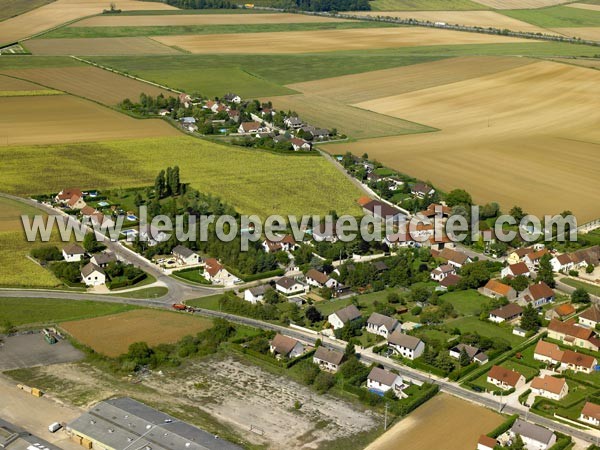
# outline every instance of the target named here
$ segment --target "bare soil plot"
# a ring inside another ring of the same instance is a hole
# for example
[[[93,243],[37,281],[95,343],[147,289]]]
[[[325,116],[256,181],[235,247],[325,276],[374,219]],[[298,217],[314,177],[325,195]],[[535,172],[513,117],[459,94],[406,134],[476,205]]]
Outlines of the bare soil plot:
[[[15,42],[42,32],[73,20],[100,13],[109,6],[109,2],[98,0],[56,0],[54,2],[2,22],[0,29],[0,44]],[[176,8],[160,2],[147,2],[135,0],[120,0],[117,5],[121,10],[171,10]]]
[[[177,47],[193,53],[266,53],[272,54],[295,53],[310,53],[343,50],[362,50],[380,48],[391,48],[412,46],[472,44],[518,42],[524,40],[508,37],[423,28],[404,27],[402,28],[385,28],[281,32],[247,33],[212,35],[187,35],[154,37],[153,39],[164,44]]]
[[[600,4],[595,4],[575,3],[572,3],[565,5],[566,6],[574,8],[592,10],[596,11],[600,11]]]
[[[32,81],[48,87],[93,100],[108,105],[115,105],[127,98],[136,101],[141,93],[155,96],[162,94],[167,97],[177,95],[172,92],[129,78],[92,66],[81,66],[77,67],[55,68],[25,69],[6,70],[1,73]]]
[[[0,75],[0,91],[23,91],[44,90],[44,87],[33,83],[28,81],[16,79],[8,76]]]
[[[145,342],[152,347],[162,343],[172,343],[176,342],[186,335],[194,335],[211,327],[212,323],[210,320],[195,316],[165,311],[143,309],[113,315],[62,323],[61,327],[78,341],[109,357],[115,357],[127,352],[130,345],[136,342]]]
[[[129,37],[125,38],[76,38],[54,39],[38,39],[28,40],[25,45],[32,54],[37,55],[55,56],[64,55],[103,56],[150,55],[162,55],[177,54],[182,53],[177,50],[154,40],[144,37]]]
[[[548,30],[498,13],[493,11],[388,11],[384,12],[378,11],[360,11],[351,13],[354,15],[375,17],[379,16],[406,19],[414,19],[422,21],[439,22],[469,26],[488,27],[518,31],[536,33],[548,33]]]
[[[597,175],[600,170],[600,130],[597,126],[600,121],[600,73],[583,68],[549,62],[539,62],[492,75],[395,96],[358,103],[360,107],[440,128],[441,132],[369,140],[351,144],[341,144],[331,148],[337,153],[349,150],[361,156],[365,151],[373,158],[399,170],[432,181],[445,190],[460,187],[467,189],[478,202],[499,201],[506,210],[516,204],[535,214],[555,214],[567,209],[576,212],[581,223],[600,216],[600,208],[594,200],[597,195]],[[575,173],[577,182],[572,182]]]
[[[106,26],[113,27],[136,26],[168,26],[191,25],[217,25],[250,24],[271,24],[333,22],[340,22],[345,20],[341,19],[300,14],[268,13],[266,14],[216,14],[166,15],[130,16],[108,15],[99,16],[88,18],[70,25],[73,27],[101,27]]]
[[[61,340],[55,344],[51,345],[47,343],[41,333],[35,333],[33,334],[21,335],[4,338],[4,342],[0,346],[0,371],[10,370],[30,367],[41,366],[78,361],[84,358],[84,354],[76,349],[66,340]]]
[[[598,27],[584,27],[562,28],[553,28],[552,31],[570,37],[578,37],[583,39],[588,40],[600,41],[600,26]]]
[[[42,144],[76,142],[84,142],[114,139],[129,139],[145,137],[172,136],[180,135],[178,131],[160,119],[137,120],[87,100],[67,95],[56,95],[58,96],[0,97],[0,109],[12,112],[0,122],[0,146],[22,144]]]
[[[501,10],[506,9],[536,9],[565,3],[569,0],[474,0],[475,2],[492,8]]]
[[[533,63],[535,60],[524,58],[502,57],[458,57],[400,67],[324,79],[288,85],[291,89],[307,94],[321,96],[345,103],[350,104],[447,84],[487,75]]]
[[[439,448],[442,441],[444,450],[462,450],[475,447],[480,434],[485,434],[500,425],[504,420],[502,416],[488,409],[446,394],[439,394],[402,420],[369,446],[365,450],[395,450],[399,449],[398,443],[402,442],[402,448],[414,450],[429,450]]]

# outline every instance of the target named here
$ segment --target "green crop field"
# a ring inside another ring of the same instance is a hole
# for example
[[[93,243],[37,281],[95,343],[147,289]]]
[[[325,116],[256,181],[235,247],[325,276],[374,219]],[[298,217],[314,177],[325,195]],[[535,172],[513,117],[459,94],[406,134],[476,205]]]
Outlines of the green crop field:
[[[55,192],[68,185],[92,189],[144,186],[153,184],[157,173],[168,166],[180,165],[183,181],[204,192],[219,196],[242,213],[250,213],[265,216],[272,214],[325,214],[332,210],[342,213],[360,214],[356,201],[361,192],[326,159],[315,154],[305,155],[297,154],[285,155],[218,144],[194,138],[180,137],[76,144],[0,147],[0,158],[3,162],[3,175],[0,181],[0,190],[20,194]]]
[[[555,6],[538,9],[512,10],[503,10],[499,12],[510,17],[530,23],[534,25],[546,28],[577,27],[600,27],[600,11],[596,11],[562,6]]]
[[[28,324],[53,324],[59,322],[77,320],[94,317],[119,313],[137,309],[137,307],[129,305],[125,305],[117,303],[109,303],[89,301],[80,301],[56,299],[32,298],[0,298],[0,318],[8,320],[12,325],[17,326]]]
[[[84,64],[68,56],[60,56],[56,57],[48,56],[18,55],[12,55],[9,57],[0,58],[0,69],[15,69],[38,68],[48,68],[65,67],[80,66]]]
[[[240,14],[272,14],[272,11],[265,10],[247,9],[238,8],[236,9],[182,9],[160,10],[142,10],[124,11],[119,14],[119,16],[137,16],[160,15],[190,15],[231,14],[235,15]]]
[[[49,3],[53,2],[55,0],[2,0],[2,6],[0,9],[0,21],[19,15]]]
[[[483,10],[490,9],[485,6],[469,0],[373,0],[369,2],[373,11],[414,11],[437,10]]]
[[[106,26],[96,27],[77,27],[67,26],[45,34],[43,38],[87,38],[157,36],[193,34],[222,34],[302,31],[344,29],[398,27],[397,24],[360,21],[341,22],[289,23],[274,23],[267,26],[263,24],[206,25],[143,26],[128,26],[110,27]]]

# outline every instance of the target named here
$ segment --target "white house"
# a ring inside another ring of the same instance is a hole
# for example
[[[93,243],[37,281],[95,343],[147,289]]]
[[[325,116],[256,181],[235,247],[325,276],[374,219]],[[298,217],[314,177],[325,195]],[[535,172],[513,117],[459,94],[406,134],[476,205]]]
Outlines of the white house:
[[[276,281],[275,289],[285,295],[298,294],[307,292],[308,286],[301,282],[292,278],[287,277],[283,277]]]
[[[511,264],[501,270],[501,278],[510,277],[514,277],[521,276],[530,277],[531,273],[529,269],[526,264],[522,262],[519,262],[515,264]]]
[[[456,275],[456,267],[452,265],[448,264],[444,264],[439,266],[430,273],[430,278],[435,281],[441,281],[449,275]]]
[[[326,287],[331,289],[335,289],[338,285],[338,281],[321,272],[314,269],[309,269],[305,275],[306,283],[311,286],[316,287]]]
[[[199,264],[201,261],[199,254],[192,250],[186,247],[181,245],[177,245],[172,251],[173,255],[181,265],[190,265]]]
[[[228,93],[223,96],[223,100],[230,103],[234,103],[238,104],[241,103],[242,99],[239,95],[231,93]]]
[[[209,258],[205,260],[205,265],[203,274],[205,278],[215,284],[226,286],[231,286],[239,282],[241,280],[230,273],[214,258]]]
[[[411,194],[421,199],[434,194],[435,193],[435,189],[434,189],[428,185],[423,183],[415,183],[411,189]]]
[[[82,197],[83,195],[82,190],[75,188],[67,188],[62,190],[55,196],[54,200],[58,203],[65,204],[74,197]]]
[[[303,354],[305,350],[304,345],[300,342],[290,337],[279,334],[276,335],[270,343],[270,352],[274,354],[278,357],[289,358],[294,358]]]
[[[349,305],[333,313],[328,316],[328,323],[332,326],[334,330],[342,328],[349,323],[354,320],[358,319],[362,316],[360,312],[355,305]]]
[[[593,305],[581,314],[578,319],[579,324],[594,329],[599,322],[600,324],[600,309],[597,305]]]
[[[471,257],[464,253],[450,248],[445,247],[439,254],[439,258],[445,259],[449,264],[455,267],[460,269],[464,265],[472,262]]]
[[[530,386],[534,395],[544,397],[553,400],[558,401],[564,398],[568,393],[569,389],[565,379],[563,378],[556,378],[548,375],[541,377],[535,377],[532,381]]]
[[[238,128],[238,133],[243,134],[252,134],[261,131],[261,124],[258,122],[253,121],[251,122],[242,122]]]
[[[381,395],[382,394],[390,390],[397,396],[399,397],[403,396],[402,391],[407,387],[404,383],[402,377],[390,371],[376,367],[373,367],[368,376],[367,381],[367,388],[372,391]]]
[[[111,263],[117,262],[118,260],[116,256],[113,252],[107,251],[95,254],[91,257],[90,262],[101,268],[106,268]]]
[[[168,240],[168,236],[162,231],[155,227],[151,225],[145,225],[140,227],[139,234],[139,240],[142,242],[147,242],[149,246],[154,246],[161,242]]]
[[[568,271],[573,268],[574,264],[569,254],[562,254],[552,258],[550,261],[551,265],[554,272],[558,272],[562,271],[564,272]]]
[[[589,402],[586,402],[581,412],[579,419],[581,421],[587,423],[596,427],[600,426],[600,406]]]
[[[90,262],[81,269],[81,273],[82,281],[88,286],[96,286],[105,284],[106,280],[106,276],[103,269]]]
[[[285,126],[289,128],[296,129],[300,128],[303,126],[303,122],[297,117],[287,117],[284,121]]]
[[[525,264],[531,269],[529,270],[535,270],[538,268],[541,258],[548,252],[546,249],[542,249],[527,254],[525,255],[524,260]]]
[[[554,301],[555,295],[554,291],[544,282],[542,280],[541,282],[531,285],[526,289],[524,297],[527,302],[531,303],[534,308],[539,308],[548,303]]]
[[[250,288],[244,291],[244,299],[249,302],[255,304],[264,300],[264,296],[267,291],[272,289],[271,285],[265,284],[267,285],[262,285]]]
[[[478,441],[477,448],[477,450],[494,450],[495,446],[498,445],[497,440],[486,435],[481,435]]]
[[[487,382],[496,386],[504,390],[516,389],[524,386],[526,381],[524,376],[518,372],[496,365],[494,365],[489,372],[487,378]]]
[[[449,355],[456,359],[460,359],[461,354],[463,350],[467,355],[470,362],[476,362],[481,365],[487,363],[489,359],[487,355],[478,348],[465,344],[459,344],[449,349]]]
[[[396,330],[388,337],[388,346],[395,352],[406,358],[413,360],[421,356],[425,348],[424,342],[415,337],[401,333],[400,330]]]
[[[82,247],[74,243],[70,243],[65,246],[62,250],[62,255],[66,262],[77,262],[81,261],[86,252]]]
[[[375,312],[373,312],[367,321],[366,331],[373,334],[379,335],[387,339],[392,332],[398,327],[399,323],[397,319]]]
[[[343,361],[344,357],[344,353],[333,349],[329,349],[321,345],[317,349],[313,356],[313,363],[318,365],[322,369],[331,372],[336,372]]]
[[[557,437],[552,431],[540,426],[526,422],[521,419],[517,419],[508,433],[514,438],[518,435],[522,438],[523,442],[528,450],[546,450],[551,447],[556,443]]]
[[[69,208],[74,209],[80,210],[86,206],[86,202],[84,200],[82,196],[75,195],[72,197],[66,203],[66,204]]]
[[[491,311],[490,312],[488,317],[490,321],[497,323],[501,323],[505,321],[509,322],[517,319],[521,317],[523,312],[523,308],[515,303],[510,303],[506,305]]]

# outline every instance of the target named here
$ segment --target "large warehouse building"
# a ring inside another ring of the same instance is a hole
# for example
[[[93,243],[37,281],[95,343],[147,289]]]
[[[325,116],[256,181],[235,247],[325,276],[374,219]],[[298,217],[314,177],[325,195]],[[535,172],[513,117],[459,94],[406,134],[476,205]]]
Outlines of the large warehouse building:
[[[71,434],[73,440],[88,449],[111,450],[241,450],[241,447],[221,439],[216,436],[143,404],[130,398],[117,398],[104,401],[97,404],[89,411],[67,425],[67,432]]]

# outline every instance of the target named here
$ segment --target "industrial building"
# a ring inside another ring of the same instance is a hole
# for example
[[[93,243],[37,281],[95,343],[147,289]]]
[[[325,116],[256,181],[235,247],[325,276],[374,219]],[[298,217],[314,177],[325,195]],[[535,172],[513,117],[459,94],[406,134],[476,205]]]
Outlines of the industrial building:
[[[87,412],[67,425],[67,431],[73,440],[87,449],[112,450],[242,450],[239,446],[235,445],[216,436],[130,398],[115,398],[98,403]]]
[[[60,448],[49,443],[39,438],[12,424],[0,419],[0,449],[5,450],[60,450]]]

